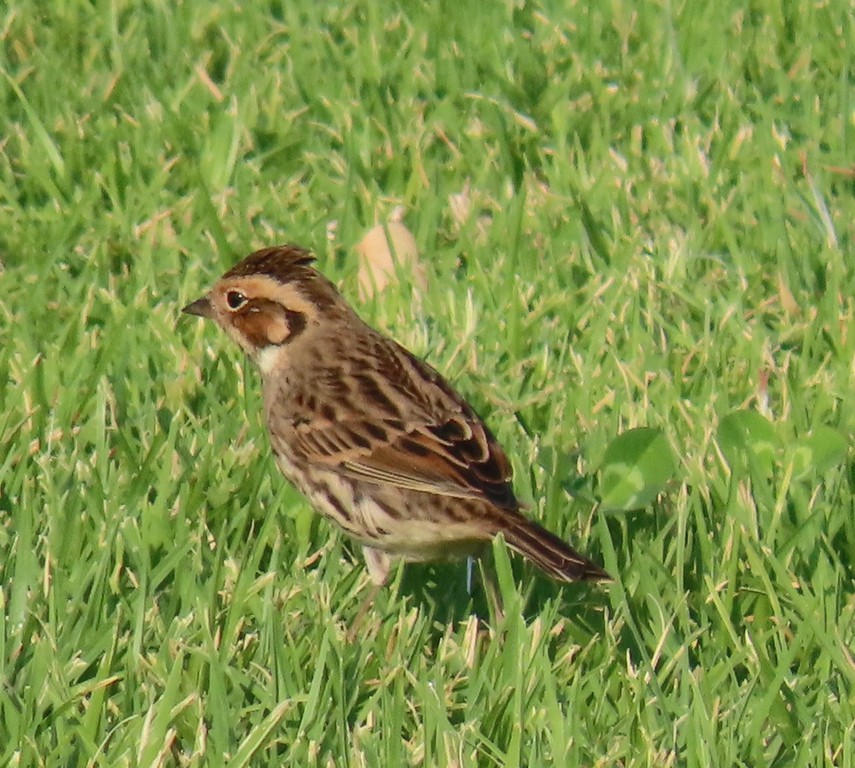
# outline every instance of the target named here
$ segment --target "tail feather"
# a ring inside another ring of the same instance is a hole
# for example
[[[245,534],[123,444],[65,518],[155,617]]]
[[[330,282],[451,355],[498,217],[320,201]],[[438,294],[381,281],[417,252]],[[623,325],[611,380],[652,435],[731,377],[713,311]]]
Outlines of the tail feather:
[[[509,547],[525,557],[546,573],[557,580],[569,582],[583,580],[608,581],[612,579],[607,572],[590,560],[577,552],[560,538],[538,524],[523,517],[514,515],[505,519],[500,529]]]

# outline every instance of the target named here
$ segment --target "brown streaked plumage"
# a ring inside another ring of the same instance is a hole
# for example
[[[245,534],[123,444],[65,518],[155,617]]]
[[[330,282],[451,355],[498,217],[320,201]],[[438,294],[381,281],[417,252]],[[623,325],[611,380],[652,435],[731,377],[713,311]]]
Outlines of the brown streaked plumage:
[[[314,507],[362,545],[371,577],[378,585],[386,582],[391,560],[424,561],[479,554],[493,537],[502,532],[508,545],[551,576],[562,581],[609,579],[605,571],[523,514],[511,486],[512,469],[504,451],[476,413],[433,368],[363,322],[329,281],[312,267],[311,253],[289,244],[256,251],[224,274],[207,295],[182,310],[216,321],[257,364],[262,374],[264,406],[273,451],[280,470],[310,501]]]

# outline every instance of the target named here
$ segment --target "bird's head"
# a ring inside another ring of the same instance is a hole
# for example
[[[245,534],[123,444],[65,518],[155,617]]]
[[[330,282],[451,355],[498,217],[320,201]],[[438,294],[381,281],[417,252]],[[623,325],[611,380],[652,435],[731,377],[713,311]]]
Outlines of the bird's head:
[[[182,312],[213,320],[267,373],[281,359],[287,359],[287,347],[309,334],[322,322],[331,322],[343,312],[347,312],[347,306],[334,286],[310,265],[315,259],[309,252],[293,245],[270,247],[252,253],[224,274],[207,294],[183,308]]]

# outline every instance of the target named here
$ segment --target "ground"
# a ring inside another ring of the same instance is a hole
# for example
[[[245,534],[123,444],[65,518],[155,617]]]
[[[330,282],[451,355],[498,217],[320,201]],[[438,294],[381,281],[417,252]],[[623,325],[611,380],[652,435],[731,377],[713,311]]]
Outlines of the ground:
[[[849,2],[543,3],[154,3],[9,0],[0,12],[0,592],[0,763],[7,765],[186,765],[663,766],[854,765],[855,593],[853,238],[855,27]],[[261,422],[258,375],[216,328],[180,316],[180,309],[250,249],[283,241],[303,244],[366,318],[430,361],[470,398],[512,456],[518,492],[536,517],[613,573],[613,584],[558,586],[495,545],[506,619],[490,622],[480,590],[468,597],[464,564],[408,567],[375,600],[354,643],[346,639],[369,583],[360,557],[277,475]],[[629,513],[592,504],[606,448],[626,429],[659,429],[676,457],[676,473],[654,501]],[[406,280],[360,302],[355,245],[374,224],[389,220],[397,209],[414,236],[427,285],[416,300]]]

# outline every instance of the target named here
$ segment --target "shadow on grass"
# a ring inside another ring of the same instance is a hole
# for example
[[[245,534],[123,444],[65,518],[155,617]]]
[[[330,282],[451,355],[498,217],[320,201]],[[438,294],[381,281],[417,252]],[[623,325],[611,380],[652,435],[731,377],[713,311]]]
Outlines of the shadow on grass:
[[[407,564],[399,581],[392,585],[386,600],[409,600],[430,618],[437,639],[441,638],[447,625],[465,622],[474,614],[486,625],[491,625],[493,621],[488,604],[487,591],[476,563],[471,593],[467,590],[467,563],[462,561],[453,563],[429,564]],[[571,622],[584,634],[603,634],[605,609],[608,604],[608,595],[602,587],[589,583],[577,583],[565,584],[553,581],[521,563],[515,563],[514,571],[524,620],[527,624],[549,611]],[[488,560],[485,567],[492,567]]]

